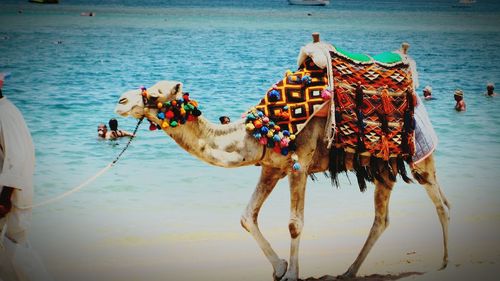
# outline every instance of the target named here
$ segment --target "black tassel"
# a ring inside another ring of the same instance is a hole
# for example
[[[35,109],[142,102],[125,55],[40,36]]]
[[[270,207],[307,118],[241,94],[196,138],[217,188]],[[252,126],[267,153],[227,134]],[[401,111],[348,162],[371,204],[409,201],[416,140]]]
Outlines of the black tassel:
[[[360,191],[363,192],[365,191],[367,187],[366,184],[366,177],[367,177],[366,173],[365,168],[360,165],[360,163],[359,154],[356,154],[353,160],[354,162],[354,168],[356,175],[357,180]]]
[[[329,152],[329,168],[331,183],[338,188],[339,187],[338,174],[344,170],[345,170],[345,166],[346,165],[342,166],[343,162],[342,158],[344,157],[343,153],[343,149],[332,147]]]
[[[397,159],[397,163],[398,171],[403,180],[407,183],[413,183],[413,182],[407,175],[405,164],[403,158],[400,156],[398,156]]]
[[[388,122],[386,115],[382,113],[378,112],[377,114],[381,124],[381,128],[385,135],[389,133],[389,129]]]
[[[384,161],[376,157],[371,156],[370,167],[370,171],[373,177],[373,179],[378,181],[382,184],[386,183],[382,176],[380,171],[382,170],[382,165]]]
[[[404,114],[404,123],[402,132],[402,136],[401,149],[403,153],[407,155],[411,154],[411,150],[409,145],[410,139],[410,134],[414,131],[415,127],[414,110],[415,98],[412,90],[408,89],[406,92],[407,103],[408,103],[407,109]]]
[[[363,90],[361,85],[357,85],[356,90],[356,107],[359,109],[361,109],[363,105],[363,97],[364,95]]]
[[[357,125],[358,129],[357,138],[357,144],[356,151],[358,154],[366,151],[366,148],[364,142],[364,126],[365,128],[364,120],[364,116],[360,109],[358,109],[356,110],[357,120]]]
[[[384,161],[385,166],[388,172],[388,176],[390,180],[390,181],[395,182],[397,181],[396,177],[397,173],[397,171],[393,171],[392,166],[390,165],[389,161]]]
[[[406,96],[408,104],[407,111],[414,112],[415,99],[414,98],[413,90],[409,88],[406,92]]]

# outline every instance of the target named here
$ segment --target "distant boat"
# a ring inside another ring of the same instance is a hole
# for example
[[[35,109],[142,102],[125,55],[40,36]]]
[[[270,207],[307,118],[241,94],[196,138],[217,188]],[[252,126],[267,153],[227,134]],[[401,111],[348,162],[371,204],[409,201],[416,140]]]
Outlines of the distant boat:
[[[330,1],[328,0],[288,0],[289,4],[292,5],[300,5],[317,6],[323,6],[328,5]]]
[[[30,0],[28,1],[32,3],[43,4],[58,4],[59,2],[59,0]]]
[[[459,0],[457,4],[456,4],[451,7],[458,8],[468,8],[473,7],[471,6],[477,2],[476,0]]]

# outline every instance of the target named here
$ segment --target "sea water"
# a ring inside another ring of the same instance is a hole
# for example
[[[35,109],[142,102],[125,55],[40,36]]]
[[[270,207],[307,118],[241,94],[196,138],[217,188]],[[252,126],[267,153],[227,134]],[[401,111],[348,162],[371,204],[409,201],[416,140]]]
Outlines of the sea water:
[[[425,85],[432,85],[434,100],[424,102],[439,138],[439,144],[435,154],[440,182],[451,202],[458,202],[456,216],[470,216],[475,210],[484,209],[498,221],[500,191],[499,187],[500,97],[484,97],[486,82],[500,83],[500,5],[495,1],[480,1],[470,8],[454,8],[455,1],[333,1],[326,7],[289,6],[285,0],[261,1],[68,1],[56,5],[36,5],[21,1],[1,1],[0,6],[0,71],[11,73],[2,91],[22,112],[32,134],[36,149],[35,203],[54,197],[76,186],[110,163],[126,144],[127,138],[106,142],[97,138],[97,125],[116,117],[121,128],[132,132],[137,120],[117,117],[112,112],[122,92],[165,80],[180,80],[193,99],[197,100],[205,117],[217,124],[219,115],[227,115],[234,121],[259,100],[271,85],[282,78],[287,69],[296,69],[296,59],[301,47],[311,42],[311,32],[320,32],[321,39],[349,51],[375,54],[398,49],[403,41],[411,43],[409,52],[416,61],[420,80],[419,95]],[[183,242],[242,240],[254,247],[258,265],[267,263],[239,225],[239,218],[259,177],[259,167],[228,169],[209,166],[183,151],[164,132],[152,131],[143,123],[129,148],[115,167],[79,192],[56,203],[35,209],[30,236],[53,275],[61,280],[81,279],[108,280],[115,278],[133,264],[143,269],[138,276],[151,280],[162,275],[163,264],[186,265],[174,257],[192,258],[172,250]],[[331,188],[329,180],[320,176],[318,182],[309,182],[306,209],[305,240],[337,238],[359,232],[365,235],[372,217],[372,189],[360,195],[353,176],[341,178],[342,188]],[[420,226],[436,229],[422,239],[431,239],[440,246],[439,227],[432,205],[420,187],[398,183],[393,199],[396,218],[414,214],[421,204],[425,210]],[[262,211],[262,227],[268,237],[286,251],[289,196],[287,182],[279,184]],[[457,88],[464,90],[468,111],[457,113],[454,109],[453,91]],[[140,264],[129,256],[147,257],[161,254],[168,256],[150,265]],[[354,255],[361,245],[360,241],[344,251]],[[95,12],[95,17],[80,16],[81,12]]]

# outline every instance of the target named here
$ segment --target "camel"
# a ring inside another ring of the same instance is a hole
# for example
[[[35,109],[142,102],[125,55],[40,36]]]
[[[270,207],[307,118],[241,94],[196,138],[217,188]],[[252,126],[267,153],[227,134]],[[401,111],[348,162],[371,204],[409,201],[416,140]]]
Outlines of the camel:
[[[227,125],[214,124],[200,116],[177,127],[162,127],[163,131],[185,150],[199,159],[209,164],[225,168],[257,165],[261,167],[261,175],[252,196],[241,217],[241,226],[251,234],[272,266],[274,280],[289,281],[298,280],[299,272],[299,263],[298,256],[300,240],[304,222],[304,202],[307,178],[310,174],[327,171],[329,164],[329,152],[324,136],[327,123],[326,118],[314,117],[296,138],[297,148],[296,153],[299,157],[302,168],[297,171],[292,171],[290,157],[278,156],[271,150],[260,144],[246,131],[243,119]],[[280,258],[260,231],[258,223],[259,211],[279,180],[288,176],[290,187],[290,217],[288,226],[291,240],[289,261]],[[160,127],[162,123],[157,114],[156,103],[182,99],[182,83],[173,81],[162,81],[147,89],[148,97],[144,99],[139,89],[126,92],[121,96],[115,110],[117,114],[125,117],[132,116],[137,119],[146,118]],[[389,225],[388,209],[390,196],[395,182],[389,176],[388,169],[381,171],[384,182],[374,180],[375,187],[374,196],[375,215],[373,224],[365,243],[356,259],[342,276],[346,278],[355,277],[363,262],[379,237]],[[437,181],[434,159],[431,155],[412,168],[412,174],[424,187],[435,206],[442,228],[444,254],[441,268],[446,268],[448,261],[448,238],[449,204]]]

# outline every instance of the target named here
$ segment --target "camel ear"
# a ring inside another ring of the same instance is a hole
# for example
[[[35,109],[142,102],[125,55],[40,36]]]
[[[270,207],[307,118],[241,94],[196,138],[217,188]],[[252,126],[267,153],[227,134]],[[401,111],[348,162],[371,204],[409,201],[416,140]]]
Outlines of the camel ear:
[[[182,83],[177,83],[171,90],[170,95],[175,96],[177,96],[181,94],[182,92]]]

